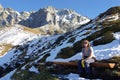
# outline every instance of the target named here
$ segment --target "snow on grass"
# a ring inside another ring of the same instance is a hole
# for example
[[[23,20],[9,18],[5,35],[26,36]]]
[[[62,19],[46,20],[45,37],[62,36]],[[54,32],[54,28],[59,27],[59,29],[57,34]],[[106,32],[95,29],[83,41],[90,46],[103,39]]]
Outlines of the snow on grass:
[[[12,71],[6,75],[4,77],[0,78],[0,80],[11,80],[12,75],[15,73],[16,69]]]
[[[29,71],[37,73],[39,73],[38,69],[33,66],[29,69]]]
[[[113,34],[116,39],[118,40],[118,41],[120,45],[120,32],[117,32]]]
[[[80,78],[78,74],[70,73],[70,74],[65,76],[65,78],[69,79],[70,80],[89,80],[91,79],[86,79],[81,77]],[[100,79],[94,79],[97,80],[102,80]]]
[[[63,42],[63,45],[58,46],[52,50],[51,49],[50,55],[51,56],[47,58],[46,61],[51,61],[55,60],[55,58],[62,48],[69,47],[67,46],[72,46],[74,44],[69,43],[67,44]],[[67,42],[67,41],[66,40],[66,42]]]
[[[78,74],[76,74],[70,73],[66,78],[70,80],[88,80],[86,79],[81,77],[80,78]]]
[[[59,74],[61,75],[55,75],[61,80],[89,80],[91,79],[86,79],[82,77],[79,76],[79,74],[72,73],[65,75],[63,75]],[[102,80],[100,79],[94,79],[97,80]]]
[[[115,40],[110,43],[105,45],[101,45],[94,47],[96,58],[97,56],[97,59],[101,60],[102,59],[106,59],[110,58],[114,56],[120,56],[120,46],[117,40]]]
[[[43,47],[48,47],[48,45],[50,45],[54,43],[55,41],[60,35],[55,35],[57,36],[42,36],[36,39],[29,43],[29,46],[33,46],[35,47],[29,47],[27,53],[27,55],[31,55],[29,54],[33,53],[33,50],[35,54],[38,50],[42,50]],[[36,45],[37,46],[35,46],[35,45]]]
[[[11,63],[11,58],[16,58],[15,57],[14,54],[15,55],[14,53],[15,49],[13,49],[11,50],[2,56],[0,56],[0,65],[1,67],[4,63],[8,63],[8,65],[10,61]],[[17,55],[21,54],[21,52],[18,52]],[[13,56],[14,56],[14,57],[13,57]]]
[[[3,47],[7,47],[9,46],[5,46],[2,44],[6,43],[4,44],[10,44],[14,46],[19,45],[23,45],[23,44],[28,42],[29,41],[33,40],[39,37],[40,37],[40,35],[34,34],[31,32],[24,31],[24,28],[19,25],[15,25],[14,27],[8,27],[1,30],[0,31],[0,45],[1,45],[3,46],[0,46],[0,53],[1,55],[5,48]],[[15,59],[16,58],[14,52],[16,51],[14,50],[16,49],[11,49],[13,47],[11,46],[10,48],[11,50],[10,50],[6,52],[3,53],[6,53],[1,56],[0,57],[0,65],[3,65],[4,63],[8,63],[13,60],[10,59]],[[16,55],[17,55],[21,54],[20,50]]]

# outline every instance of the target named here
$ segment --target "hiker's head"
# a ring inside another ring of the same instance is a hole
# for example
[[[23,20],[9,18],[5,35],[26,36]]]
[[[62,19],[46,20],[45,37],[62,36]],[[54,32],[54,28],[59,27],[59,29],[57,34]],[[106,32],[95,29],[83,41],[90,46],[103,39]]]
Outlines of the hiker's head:
[[[84,40],[82,43],[82,47],[90,47],[90,42],[88,40]]]

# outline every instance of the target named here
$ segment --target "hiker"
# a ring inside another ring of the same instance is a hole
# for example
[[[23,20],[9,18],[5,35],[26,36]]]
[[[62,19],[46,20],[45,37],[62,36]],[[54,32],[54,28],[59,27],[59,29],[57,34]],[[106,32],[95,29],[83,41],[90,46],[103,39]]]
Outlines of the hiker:
[[[90,66],[90,63],[95,62],[95,57],[93,49],[90,45],[90,42],[88,40],[84,40],[82,43],[82,59],[78,61],[78,70],[80,74],[81,75],[85,75],[85,73],[88,77],[91,73]],[[85,71],[84,72],[84,70],[85,70]]]

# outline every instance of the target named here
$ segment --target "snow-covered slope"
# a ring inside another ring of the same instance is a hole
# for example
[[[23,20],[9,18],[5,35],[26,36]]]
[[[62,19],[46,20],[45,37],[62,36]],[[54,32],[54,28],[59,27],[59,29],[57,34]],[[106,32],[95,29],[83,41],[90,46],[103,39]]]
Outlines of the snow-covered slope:
[[[0,78],[5,80],[8,75],[9,79],[10,79],[11,74],[18,74],[23,71],[21,70],[26,70],[29,72],[34,72],[37,74],[41,73],[40,72],[36,70],[39,68],[33,65],[41,62],[54,61],[69,61],[81,59],[81,55],[80,46],[82,40],[84,39],[88,39],[92,45],[94,49],[95,55],[98,60],[105,59],[107,59],[114,56],[120,56],[120,28],[118,24],[120,24],[119,19],[119,17],[117,18],[106,21],[106,17],[101,16],[100,18],[99,15],[97,18],[93,20],[89,23],[85,25],[80,27],[73,31],[65,33],[66,34],[60,34],[52,36],[35,34],[34,33],[25,31],[24,28],[19,25],[17,25],[14,27],[9,27],[3,30],[1,30],[0,34],[0,38],[1,44],[5,43],[13,45],[12,46],[7,52],[7,53],[0,57],[0,71],[5,72],[5,76],[6,77]],[[78,76],[78,74],[74,74],[72,73],[68,75],[65,76],[70,79],[83,79]],[[9,72],[11,72],[7,75],[6,75],[8,72],[5,70],[9,69],[10,70]],[[1,45],[0,45],[1,49],[0,47],[1,53],[3,48]],[[64,13],[62,12],[58,14],[60,15]],[[109,15],[109,19],[113,16]],[[67,53],[61,52],[65,50]],[[62,58],[64,57],[65,54],[66,56],[66,58]],[[69,53],[68,51],[73,51]],[[106,36],[110,36],[110,38],[108,37]],[[54,10],[53,7],[52,10]],[[116,16],[116,15],[117,14],[113,15]],[[107,41],[104,40],[108,39],[107,40]],[[16,68],[19,67],[19,69]],[[0,74],[0,75],[4,76],[1,74]],[[66,13],[65,14],[68,16]],[[104,21],[104,25],[103,23]]]
[[[16,45],[20,45],[25,43],[29,41],[35,39],[33,38],[37,38],[37,35],[32,33],[33,32],[24,31],[24,27],[23,27],[19,25],[15,25],[15,26],[2,29],[1,31],[0,29],[0,43],[3,44],[1,43],[11,44],[15,46]]]
[[[18,47],[17,52],[15,48],[10,51],[4,56],[3,55],[0,59],[0,63],[2,67],[3,63],[7,63],[9,66],[9,62],[12,66],[13,67],[15,67],[15,64],[16,62],[22,64],[25,62],[25,59],[31,59],[31,60],[35,59],[35,60],[29,63],[26,64],[28,64],[37,63],[40,59],[45,58],[43,57],[47,54],[51,54],[46,58],[46,61],[60,61],[60,62],[62,61],[67,62],[65,61],[69,62],[67,61],[77,60],[81,59],[81,52],[69,58],[64,59],[62,58],[56,58],[58,51],[59,53],[61,49],[68,46],[72,46],[74,44],[72,43],[68,43],[69,38],[65,40],[66,41],[59,43],[62,45],[57,45],[57,46],[53,44],[56,40],[59,35],[58,36],[50,37],[45,37],[34,40],[32,42],[28,43],[29,47],[25,49],[27,53],[23,56],[22,55],[22,60],[17,57],[22,54],[23,54],[24,49],[23,51],[18,50],[20,49]],[[93,47],[94,49],[95,55],[98,60],[103,59],[107,59],[114,56],[120,56],[120,47],[119,40],[117,39],[108,44],[104,45],[97,46]],[[72,78],[76,79],[83,79],[78,76],[78,74],[69,74],[71,75],[66,75],[66,77],[70,78],[70,76],[77,76]],[[78,33],[76,33],[78,36],[76,39],[80,39],[79,37]],[[120,35],[120,33],[115,33],[115,35]],[[48,46],[48,45],[53,45],[49,47]],[[27,65],[23,66],[24,67]],[[26,69],[25,67],[24,69]],[[17,53],[14,53],[15,52]],[[37,57],[39,58],[36,58]]]

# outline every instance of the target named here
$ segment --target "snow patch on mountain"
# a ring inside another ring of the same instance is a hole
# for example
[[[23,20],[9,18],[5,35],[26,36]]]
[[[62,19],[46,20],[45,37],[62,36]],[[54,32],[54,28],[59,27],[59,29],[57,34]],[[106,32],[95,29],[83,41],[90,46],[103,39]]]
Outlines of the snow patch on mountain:
[[[23,30],[25,28],[18,26],[20,25],[16,25],[16,26],[8,28],[6,28],[0,31],[0,43],[2,44],[3,43],[15,45],[21,45],[27,42],[27,41],[34,40],[32,39],[39,37],[37,35],[32,33],[33,32],[29,33],[31,32],[27,32]]]

